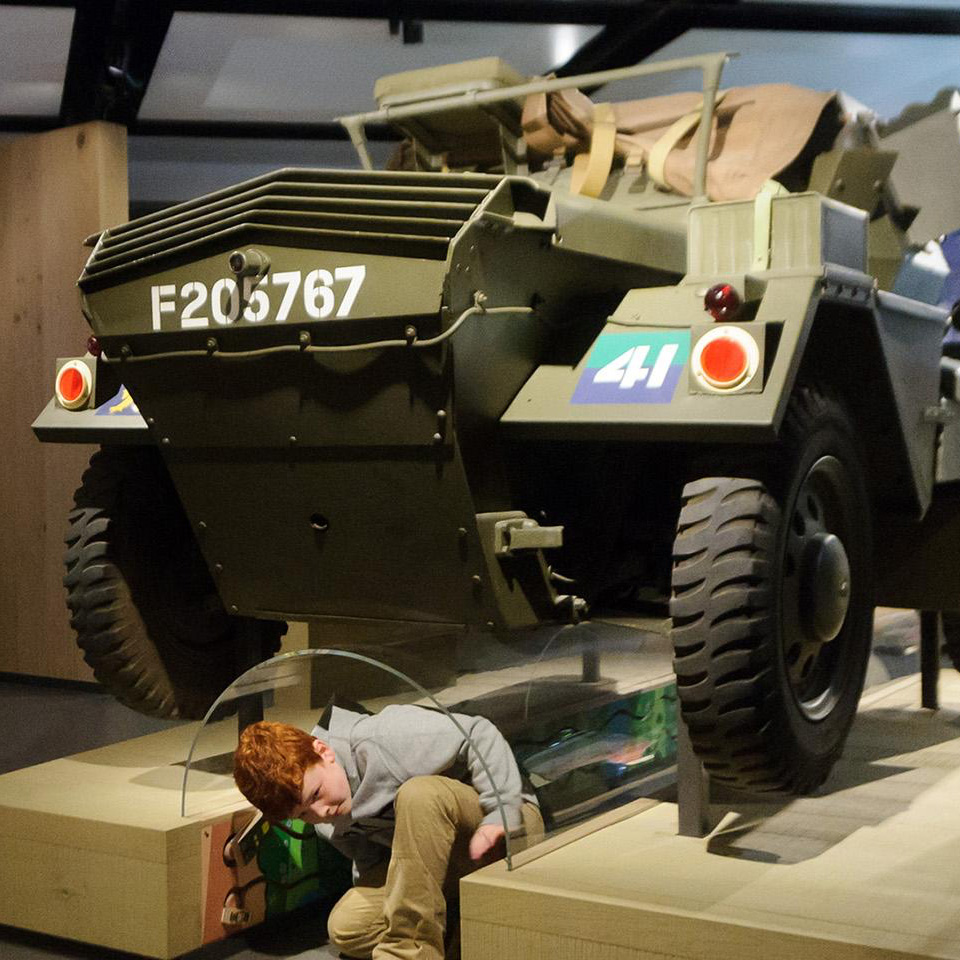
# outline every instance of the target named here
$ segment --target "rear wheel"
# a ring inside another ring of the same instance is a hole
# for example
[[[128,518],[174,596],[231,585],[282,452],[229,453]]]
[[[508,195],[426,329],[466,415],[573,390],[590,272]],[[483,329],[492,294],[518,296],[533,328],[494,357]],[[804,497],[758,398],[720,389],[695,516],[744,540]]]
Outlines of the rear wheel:
[[[242,619],[226,614],[158,451],[145,447],[106,447],[94,455],[78,489],[65,541],[67,603],[79,646],[98,680],[122,702],[142,713],[158,717],[200,719],[216,697],[237,676],[235,642]],[[285,623],[255,620],[264,659],[278,650]]]
[[[866,669],[872,632],[871,528],[867,486],[852,422],[840,402],[810,388],[799,390],[791,403],[780,444],[763,478],[709,477],[686,485],[674,549],[671,609],[678,695],[694,749],[713,778],[748,792],[807,792],[823,782],[840,753],[855,714]]]

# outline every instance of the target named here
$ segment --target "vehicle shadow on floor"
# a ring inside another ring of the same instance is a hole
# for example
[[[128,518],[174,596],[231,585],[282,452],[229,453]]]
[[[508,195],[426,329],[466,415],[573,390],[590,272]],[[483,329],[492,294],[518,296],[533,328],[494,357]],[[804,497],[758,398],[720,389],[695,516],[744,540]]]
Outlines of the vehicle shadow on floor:
[[[809,797],[753,800],[715,790],[711,797],[712,823],[719,824],[707,843],[709,852],[722,856],[786,864],[801,862],[820,855],[860,829],[875,826],[901,813],[948,776],[960,775],[960,715],[950,710],[933,713],[906,708],[873,709],[858,716],[843,754],[826,783]]]

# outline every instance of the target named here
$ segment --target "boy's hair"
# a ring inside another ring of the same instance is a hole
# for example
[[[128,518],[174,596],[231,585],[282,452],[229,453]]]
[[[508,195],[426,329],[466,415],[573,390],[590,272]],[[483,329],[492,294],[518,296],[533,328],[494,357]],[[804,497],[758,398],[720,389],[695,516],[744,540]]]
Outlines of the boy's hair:
[[[315,738],[299,728],[283,723],[259,721],[243,729],[234,757],[234,778],[237,786],[246,799],[270,820],[276,822],[289,818],[293,810],[301,804],[304,771],[320,761],[314,749]]]

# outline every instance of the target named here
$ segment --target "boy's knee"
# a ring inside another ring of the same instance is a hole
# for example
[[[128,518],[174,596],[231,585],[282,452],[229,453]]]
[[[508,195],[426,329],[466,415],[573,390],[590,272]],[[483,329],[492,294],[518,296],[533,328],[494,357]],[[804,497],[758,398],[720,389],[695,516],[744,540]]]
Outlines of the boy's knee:
[[[444,802],[445,784],[445,778],[437,775],[415,776],[404,782],[398,789],[395,802],[395,810],[407,807],[422,807],[426,805],[437,806]]]
[[[358,914],[341,900],[332,908],[327,921],[327,929],[329,941],[339,950],[351,957],[370,957],[370,949],[363,949],[369,936],[369,930]]]
[[[402,784],[398,790],[395,803],[395,810],[398,827],[415,825],[418,830],[432,824],[437,824],[442,821],[451,824],[457,828],[469,826],[472,832],[483,816],[476,790],[468,785],[440,775],[414,777]]]

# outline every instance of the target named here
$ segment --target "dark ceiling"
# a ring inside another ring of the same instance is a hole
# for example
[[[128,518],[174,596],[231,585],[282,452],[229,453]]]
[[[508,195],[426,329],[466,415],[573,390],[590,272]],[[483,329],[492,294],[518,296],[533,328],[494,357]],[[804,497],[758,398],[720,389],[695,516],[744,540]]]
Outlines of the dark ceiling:
[[[404,44],[424,43],[424,26],[431,21],[486,23],[589,24],[600,29],[555,71],[562,76],[637,63],[693,28],[711,28],[901,34],[960,35],[960,10],[928,7],[735,0],[710,0],[694,3],[665,0],[409,0],[395,4],[380,0],[327,0],[234,0],[228,5],[207,0],[174,3],[169,0],[80,0],[74,3],[0,0],[0,7],[73,8],[75,12],[58,115],[0,114],[0,132],[36,131],[100,118],[125,124],[135,135],[344,140],[343,128],[332,122],[199,121],[194,119],[143,119],[139,114],[173,18],[176,13],[214,14],[225,21],[241,15],[371,19],[389,22],[390,30]],[[368,130],[371,140],[392,138],[383,128]]]

